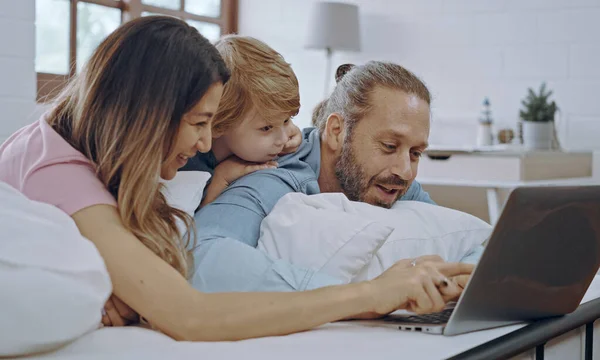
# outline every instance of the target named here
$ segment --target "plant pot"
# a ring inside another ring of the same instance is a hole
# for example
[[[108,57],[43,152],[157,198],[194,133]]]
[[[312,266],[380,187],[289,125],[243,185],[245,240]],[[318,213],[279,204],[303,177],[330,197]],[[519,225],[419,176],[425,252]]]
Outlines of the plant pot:
[[[539,122],[523,121],[523,144],[525,148],[530,149],[548,150],[553,148],[552,147],[554,136],[554,122]]]

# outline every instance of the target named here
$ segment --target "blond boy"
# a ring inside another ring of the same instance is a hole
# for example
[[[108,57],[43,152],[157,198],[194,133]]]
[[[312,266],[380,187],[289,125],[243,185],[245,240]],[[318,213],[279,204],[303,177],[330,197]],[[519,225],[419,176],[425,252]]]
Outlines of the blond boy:
[[[212,151],[204,154],[200,153],[189,161],[182,171],[196,170],[209,172],[213,174],[211,181],[205,190],[203,204],[211,202],[234,180],[253,171],[277,166],[275,161],[278,156],[295,151],[301,143],[301,132],[290,119],[298,113],[300,106],[299,88],[297,79],[291,67],[280,54],[261,41],[251,37],[236,35],[227,35],[220,39],[215,45],[232,74],[225,86],[218,110],[214,117],[212,125],[213,137]]]

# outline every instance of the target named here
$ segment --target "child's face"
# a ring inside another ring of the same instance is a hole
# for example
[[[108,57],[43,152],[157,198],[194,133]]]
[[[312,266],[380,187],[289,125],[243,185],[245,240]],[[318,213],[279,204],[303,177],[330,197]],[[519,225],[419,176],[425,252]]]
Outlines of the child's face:
[[[289,131],[288,127],[292,125],[288,115],[282,114],[279,118],[268,121],[260,116],[256,111],[252,110],[242,119],[241,124],[222,135],[231,152],[240,158],[247,161],[261,163],[275,159],[282,150],[289,137]]]

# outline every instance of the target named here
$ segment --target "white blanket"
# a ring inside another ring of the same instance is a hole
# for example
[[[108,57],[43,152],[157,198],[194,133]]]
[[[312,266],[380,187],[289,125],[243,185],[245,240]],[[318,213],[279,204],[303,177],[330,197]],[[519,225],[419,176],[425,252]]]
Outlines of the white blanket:
[[[4,183],[0,183],[0,356],[12,356],[28,354],[57,348],[98,327],[101,319],[101,311],[112,289],[109,276],[103,261],[95,246],[81,235],[73,220],[61,210],[53,206],[29,200],[16,190]]]
[[[247,359],[272,360],[321,359],[328,360],[403,359],[438,360],[450,357],[498,337],[521,328],[524,324],[513,325],[449,337],[424,333],[400,331],[387,327],[374,326],[365,322],[354,321],[328,324],[313,330],[286,336],[264,338],[234,342],[205,343],[201,342],[178,342],[151,330],[130,327],[124,328],[104,328],[84,336],[73,343],[58,350],[44,355],[25,358],[29,360],[84,360],[125,360],[136,359],[153,360],[176,359],[227,359],[234,360]],[[552,360],[577,359],[582,358],[581,351],[583,343],[577,333],[585,333],[578,330],[574,331],[549,342],[546,347],[546,358]],[[600,296],[600,276],[596,276],[582,303]],[[600,322],[596,322],[595,334],[600,333]]]
[[[455,210],[425,203],[412,201],[399,201],[390,210],[364,203],[350,201],[341,193],[331,193],[308,196],[300,193],[291,193],[282,198],[262,223],[261,234],[258,247],[274,258],[283,259],[299,266],[316,269],[349,282],[372,279],[399,260],[415,258],[424,255],[437,254],[447,261],[458,262],[483,243],[491,235],[492,228],[489,224],[471,215]]]

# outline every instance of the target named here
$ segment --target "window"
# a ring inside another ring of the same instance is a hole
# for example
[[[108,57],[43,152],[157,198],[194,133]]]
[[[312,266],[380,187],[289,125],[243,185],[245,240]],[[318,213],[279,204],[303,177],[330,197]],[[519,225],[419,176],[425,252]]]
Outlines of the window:
[[[122,23],[137,17],[151,15],[167,15],[183,19],[211,41],[215,41],[223,34],[237,32],[237,0],[36,0],[36,51],[35,66],[37,74],[37,100],[42,101],[52,98],[62,89],[69,79],[78,72],[102,40]]]

